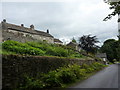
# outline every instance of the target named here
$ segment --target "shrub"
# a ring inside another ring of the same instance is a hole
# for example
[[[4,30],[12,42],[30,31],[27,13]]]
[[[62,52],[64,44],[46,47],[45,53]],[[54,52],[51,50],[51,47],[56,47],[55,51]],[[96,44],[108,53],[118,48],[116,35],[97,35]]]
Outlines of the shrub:
[[[84,78],[84,76],[85,78],[88,72],[91,73],[93,71],[95,71],[95,69],[94,69],[90,66],[94,66],[94,68],[96,68],[100,67],[101,68],[105,66],[99,63],[93,63],[92,65],[88,65],[84,64],[84,66],[83,64],[84,68],[82,67],[81,69],[81,66],[75,64],[73,65],[69,65],[66,67],[60,67],[59,69],[52,71],[49,72],[45,74],[40,74],[40,78],[38,75],[39,78],[36,77],[36,79],[34,78],[28,77],[25,79],[25,83],[22,84],[21,88],[24,89],[43,88],[48,88],[59,87],[63,87],[67,84],[75,82],[78,78],[79,80]]]
[[[70,83],[75,81],[76,80],[76,76],[74,72],[72,72],[70,68],[61,68],[58,73],[59,80],[63,82],[61,83]]]
[[[66,57],[68,56],[68,51],[60,47],[58,47],[55,49],[57,56]]]
[[[68,54],[67,50],[64,49],[59,47],[48,47],[46,51],[46,54],[55,56],[66,57],[68,56]]]
[[[86,69],[80,69],[80,75],[81,77],[85,77],[86,75]]]
[[[104,67],[106,66],[100,63],[96,62],[91,65],[89,66],[95,70],[99,70],[103,68]]]
[[[89,67],[89,68],[86,69],[86,73],[90,73],[94,71],[94,69]]]
[[[69,68],[71,68],[71,71],[74,72],[75,75],[78,80],[80,77],[80,71],[81,67],[79,65],[73,64],[75,65],[70,65]]]
[[[24,76],[24,78],[25,82],[20,85],[19,88],[19,89],[24,90],[32,90],[36,88],[43,88],[45,86],[41,80],[39,79],[31,78],[33,77]]]
[[[76,64],[72,65],[68,65],[68,67],[63,67],[59,69],[58,70],[58,75],[60,79],[61,79],[63,83],[69,83],[73,82],[77,79],[81,79],[79,78],[83,79],[81,78],[85,77],[86,70],[85,69],[81,69],[80,66],[81,65],[77,65]]]
[[[7,41],[2,44],[2,48],[8,51],[16,52],[18,54],[23,54],[36,55],[43,55],[46,53],[40,49],[32,47],[24,43],[22,43],[15,41]]]
[[[23,43],[15,41],[9,40],[7,41],[5,41],[2,45],[3,47],[2,48],[7,51],[14,52],[18,54],[22,54],[33,55],[46,55],[53,56],[66,57],[81,58],[84,56],[80,54],[75,52],[76,51],[69,49],[71,48],[67,48],[67,46],[52,44],[50,44],[42,42],[29,42]]]
[[[78,53],[74,53],[73,55],[72,53],[72,57],[81,58],[84,56]]]
[[[61,87],[62,85],[58,77],[58,72],[54,71],[49,72],[48,74],[44,75],[42,79],[45,86],[46,87],[48,88],[53,87]]]
[[[44,51],[49,47],[47,45],[40,42],[27,42],[28,45],[33,47],[36,48],[40,49]]]
[[[86,69],[90,67],[88,66],[90,65],[84,64],[80,67]]]

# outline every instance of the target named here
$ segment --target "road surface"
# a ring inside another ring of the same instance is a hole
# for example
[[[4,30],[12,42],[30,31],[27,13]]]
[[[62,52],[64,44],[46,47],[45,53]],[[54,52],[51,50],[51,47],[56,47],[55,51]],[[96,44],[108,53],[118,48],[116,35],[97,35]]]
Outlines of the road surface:
[[[113,65],[109,65],[111,66],[107,67],[104,69],[100,71],[96,74],[92,76],[86,80],[78,84],[71,87],[69,88],[118,88],[118,85],[120,85],[120,82],[118,82],[118,75],[120,78],[119,74],[120,76],[120,69],[119,71],[120,67],[120,64],[115,64]]]

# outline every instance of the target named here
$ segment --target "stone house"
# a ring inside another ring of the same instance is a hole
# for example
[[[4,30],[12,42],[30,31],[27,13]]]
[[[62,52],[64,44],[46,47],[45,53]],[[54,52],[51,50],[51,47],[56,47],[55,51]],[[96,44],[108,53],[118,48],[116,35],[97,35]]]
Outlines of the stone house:
[[[106,53],[98,53],[94,56],[100,58],[105,62],[106,62],[107,65],[107,61],[108,62]]]
[[[68,46],[75,50],[80,51],[81,51],[81,48],[78,46],[80,45],[74,42],[71,42],[66,45],[67,46]]]
[[[54,38],[54,43],[57,44],[63,45],[63,42],[61,40]]]
[[[30,28],[24,27],[24,24],[18,25],[7,23],[5,19],[1,22],[2,29],[1,27],[2,31],[2,41],[11,40],[23,42],[30,41],[35,41],[36,40],[41,41],[45,41],[49,43],[54,43],[54,38],[50,33],[49,35],[49,30],[46,31],[48,32],[38,31],[40,30],[35,30],[34,25],[30,25]]]

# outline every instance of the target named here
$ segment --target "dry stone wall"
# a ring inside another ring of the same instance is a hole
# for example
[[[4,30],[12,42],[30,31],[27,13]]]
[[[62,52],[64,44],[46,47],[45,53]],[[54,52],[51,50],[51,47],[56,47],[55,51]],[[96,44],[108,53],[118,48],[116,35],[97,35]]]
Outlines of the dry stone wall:
[[[75,63],[79,65],[81,65],[85,63],[88,64],[92,64],[92,63],[97,61],[95,60],[86,60],[76,59],[62,58],[54,57],[32,56],[28,56],[12,55],[3,55],[2,58],[2,74],[3,88],[16,88],[18,83],[20,83],[24,82],[23,77],[26,74],[33,77],[37,76],[40,73],[46,73],[52,70],[54,70],[60,67],[65,66],[69,64],[75,64]],[[101,63],[105,63],[103,62],[101,61]]]

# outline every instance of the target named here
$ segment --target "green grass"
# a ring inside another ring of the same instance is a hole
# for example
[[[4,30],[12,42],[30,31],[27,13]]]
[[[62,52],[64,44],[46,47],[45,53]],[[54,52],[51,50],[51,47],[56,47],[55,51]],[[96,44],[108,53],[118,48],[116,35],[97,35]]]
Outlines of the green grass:
[[[85,58],[87,57],[80,54],[81,53],[76,52],[73,50],[69,49],[65,46],[61,45],[62,46],[54,44],[50,44],[42,42],[29,42],[23,43],[15,41],[7,40],[9,41],[4,41],[6,42],[2,43],[2,51],[0,51],[0,53],[5,54],[15,54],[26,55],[30,55],[45,56],[55,56],[62,57],[77,58]]]

